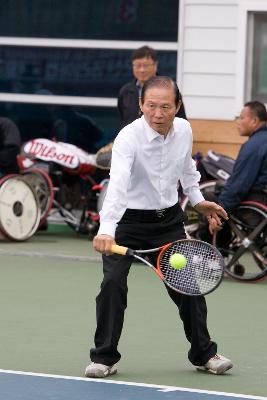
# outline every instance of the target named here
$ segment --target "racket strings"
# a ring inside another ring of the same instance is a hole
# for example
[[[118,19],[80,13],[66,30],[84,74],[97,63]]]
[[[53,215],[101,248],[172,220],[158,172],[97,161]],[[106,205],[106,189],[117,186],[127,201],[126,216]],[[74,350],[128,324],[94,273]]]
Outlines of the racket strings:
[[[223,272],[223,260],[219,252],[207,243],[194,241],[186,241],[186,243],[179,242],[174,243],[161,253],[159,265],[165,280],[166,284],[176,290],[185,294],[194,295],[207,294],[216,288],[219,284],[222,278]],[[172,254],[179,253],[184,255],[187,261],[186,266],[180,269],[176,269],[170,266],[169,261]]]

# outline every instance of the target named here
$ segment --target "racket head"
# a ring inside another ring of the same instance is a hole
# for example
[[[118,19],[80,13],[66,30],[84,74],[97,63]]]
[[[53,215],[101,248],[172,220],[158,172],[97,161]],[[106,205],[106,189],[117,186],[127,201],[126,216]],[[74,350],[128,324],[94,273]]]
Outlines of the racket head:
[[[158,273],[161,272],[165,284],[174,290],[186,295],[195,296],[205,295],[215,290],[220,284],[223,278],[224,266],[224,261],[222,256],[216,248],[210,244],[199,240],[191,239],[184,239],[169,244],[163,247],[158,256],[156,269]],[[183,268],[177,269],[173,268],[169,263],[170,258],[173,253],[179,253],[185,256],[187,263]]]

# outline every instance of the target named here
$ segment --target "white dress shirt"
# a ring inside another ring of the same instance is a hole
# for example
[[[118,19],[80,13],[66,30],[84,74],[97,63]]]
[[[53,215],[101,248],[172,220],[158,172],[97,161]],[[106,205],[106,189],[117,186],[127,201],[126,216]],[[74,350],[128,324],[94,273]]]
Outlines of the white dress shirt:
[[[175,118],[171,129],[166,138],[153,130],[143,116],[122,129],[117,136],[113,145],[109,185],[102,209],[100,213],[100,226],[98,234],[108,234],[114,237],[117,224],[127,208],[133,209],[150,210],[162,209],[173,206],[178,200],[177,184],[180,180],[184,192],[193,206],[204,200],[199,188],[200,175],[192,158],[192,130],[188,121],[181,118]]]

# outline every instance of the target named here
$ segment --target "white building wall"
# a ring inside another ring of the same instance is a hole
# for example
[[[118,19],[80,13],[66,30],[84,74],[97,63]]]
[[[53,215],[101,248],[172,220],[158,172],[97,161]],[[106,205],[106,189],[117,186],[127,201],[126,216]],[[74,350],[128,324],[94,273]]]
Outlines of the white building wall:
[[[178,73],[178,83],[181,89],[188,117],[192,119],[206,119],[233,120],[236,114],[237,57],[238,45],[238,20],[239,0],[181,0],[180,4],[179,27],[179,50]]]

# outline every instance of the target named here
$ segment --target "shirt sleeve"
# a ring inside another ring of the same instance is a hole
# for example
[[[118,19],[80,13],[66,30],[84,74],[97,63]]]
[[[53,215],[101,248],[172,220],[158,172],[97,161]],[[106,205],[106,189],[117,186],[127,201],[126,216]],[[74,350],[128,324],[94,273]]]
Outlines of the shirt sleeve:
[[[129,184],[132,164],[134,159],[134,153],[133,146],[130,146],[123,134],[119,134],[115,140],[112,150],[112,157],[110,173],[110,180],[108,186],[107,192],[100,215],[100,225],[98,234],[107,234],[115,238],[115,232],[117,224],[123,215],[127,207],[127,189]]]
[[[188,151],[185,158],[183,172],[181,179],[181,183],[183,190],[184,194],[188,197],[193,207],[200,202],[205,200],[199,188],[199,183],[201,176],[199,172],[197,171],[195,162],[192,158],[192,132],[191,127],[188,133],[190,136],[190,142]]]

